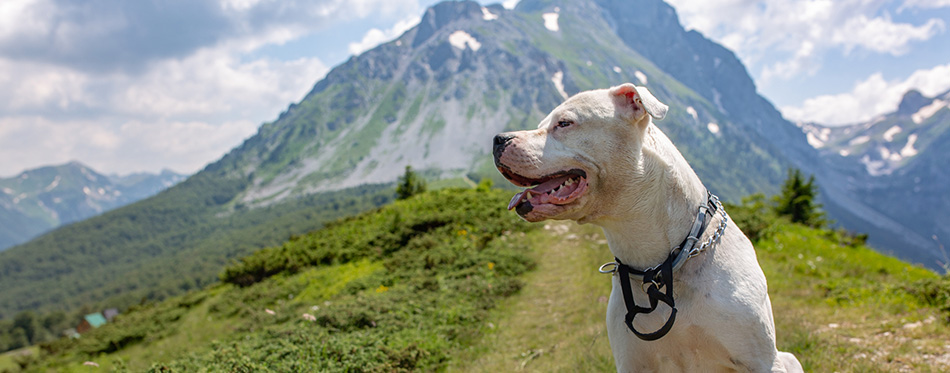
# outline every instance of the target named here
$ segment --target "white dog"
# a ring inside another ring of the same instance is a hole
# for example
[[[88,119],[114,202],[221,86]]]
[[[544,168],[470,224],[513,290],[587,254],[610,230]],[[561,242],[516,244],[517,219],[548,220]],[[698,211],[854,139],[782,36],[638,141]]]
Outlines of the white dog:
[[[495,137],[493,151],[497,168],[513,184],[530,188],[515,195],[508,207],[531,223],[548,219],[569,219],[602,227],[616,261],[601,268],[615,273],[607,314],[608,334],[618,372],[696,372],[719,371],[786,372],[803,371],[795,356],[776,350],[775,330],[765,277],[758,264],[752,243],[727,217],[715,197],[710,194],[673,144],[651,121],[665,117],[668,107],[656,99],[647,89],[630,84],[579,93],[555,108],[534,130],[503,133]]]

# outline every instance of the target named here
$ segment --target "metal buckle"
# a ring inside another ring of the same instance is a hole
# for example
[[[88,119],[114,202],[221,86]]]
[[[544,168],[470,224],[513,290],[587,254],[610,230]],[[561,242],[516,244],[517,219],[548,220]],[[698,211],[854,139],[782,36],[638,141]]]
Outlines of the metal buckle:
[[[614,262],[610,262],[603,264],[598,270],[600,273],[605,274],[613,273],[617,271],[618,263]],[[613,267],[609,270],[604,269],[609,266]]]

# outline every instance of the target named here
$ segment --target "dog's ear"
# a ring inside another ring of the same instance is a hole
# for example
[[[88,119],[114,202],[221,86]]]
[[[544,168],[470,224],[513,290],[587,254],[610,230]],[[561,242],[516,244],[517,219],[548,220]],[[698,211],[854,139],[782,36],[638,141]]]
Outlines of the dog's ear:
[[[668,106],[662,103],[653,96],[646,87],[637,87],[630,83],[626,83],[612,88],[608,91],[615,100],[619,100],[620,105],[631,110],[634,118],[639,118],[643,111],[647,113],[657,120],[663,119],[668,111]]]

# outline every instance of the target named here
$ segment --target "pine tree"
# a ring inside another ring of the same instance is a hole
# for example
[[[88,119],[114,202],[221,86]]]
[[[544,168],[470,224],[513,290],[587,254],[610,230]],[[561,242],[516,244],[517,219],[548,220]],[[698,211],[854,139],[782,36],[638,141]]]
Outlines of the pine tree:
[[[804,175],[799,169],[788,169],[788,177],[784,184],[780,195],[775,196],[775,210],[777,214],[789,217],[792,222],[798,223],[813,227],[824,227],[827,223],[824,217],[825,213],[820,210],[821,205],[816,202],[818,191],[814,175],[810,175],[806,182]]]
[[[404,174],[399,179],[397,183],[396,195],[398,200],[406,199],[412,196],[426,191],[426,182],[413,171],[411,166],[407,165]]]

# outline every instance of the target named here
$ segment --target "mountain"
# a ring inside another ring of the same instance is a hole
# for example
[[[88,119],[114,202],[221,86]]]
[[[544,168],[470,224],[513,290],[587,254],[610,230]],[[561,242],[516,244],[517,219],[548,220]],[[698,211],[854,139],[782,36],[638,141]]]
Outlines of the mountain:
[[[0,179],[0,250],[26,241],[42,233],[58,226],[78,221],[151,196],[183,180],[185,176],[166,170],[158,174],[141,173],[122,176],[105,176],[78,162],[71,162],[63,165],[43,167],[25,171],[13,177]]]
[[[249,205],[262,205],[318,191],[339,189],[371,182],[391,182],[407,164],[433,178],[498,177],[487,153],[492,136],[501,131],[534,127],[545,114],[572,93],[631,81],[649,86],[656,96],[673,106],[669,119],[659,124],[679,144],[696,169],[718,192],[734,198],[759,190],[773,191],[790,161],[763,137],[775,133],[797,136],[800,144],[789,149],[808,148],[801,133],[756,93],[750,78],[734,54],[694,32],[685,32],[671,8],[660,1],[642,1],[640,7],[659,16],[647,18],[622,2],[580,1],[522,1],[513,12],[497,6],[483,7],[474,2],[444,2],[427,9],[418,27],[333,69],[301,102],[290,106],[275,122],[263,125],[258,134],[221,161],[222,166],[248,179],[250,184],[237,198]],[[655,47],[641,42],[662,37],[677,48],[670,53],[698,62],[673,66],[673,71],[663,71],[670,56],[652,56]],[[648,22],[655,22],[658,27],[642,27],[642,33],[632,35],[626,25]],[[744,169],[761,171],[750,176]]]
[[[393,196],[388,186],[410,165],[436,184],[468,184],[489,177],[499,186],[508,185],[494,168],[489,152],[492,137],[499,132],[533,127],[569,94],[631,82],[646,86],[671,108],[665,120],[656,123],[673,141],[713,193],[732,201],[754,192],[776,194],[789,166],[818,174],[827,208],[862,224],[861,216],[851,212],[870,207],[829,181],[839,176],[807,141],[805,134],[758,94],[746,69],[731,51],[681,26],[673,7],[659,0],[631,2],[606,0],[522,0],[514,10],[467,1],[439,3],[426,10],[419,24],[399,37],[334,67],[301,101],[290,105],[275,121],[262,124],[257,133],[194,176],[156,196],[58,230],[0,254],[0,279],[6,290],[0,294],[0,318],[23,309],[65,309],[87,303],[125,305],[187,291],[211,282],[228,261],[320,226],[332,219],[386,203]]]
[[[910,91],[905,94],[896,111],[873,119],[865,123],[839,127],[830,127],[812,123],[799,124],[806,135],[810,144],[818,150],[824,162],[824,168],[834,173],[833,182],[867,207],[858,217],[839,212],[837,218],[858,230],[870,233],[870,242],[878,247],[933,268],[948,264],[948,253],[940,247],[950,236],[950,227],[940,223],[950,220],[950,173],[946,170],[950,161],[950,150],[945,145],[950,139],[950,92],[927,98],[917,91]]]

